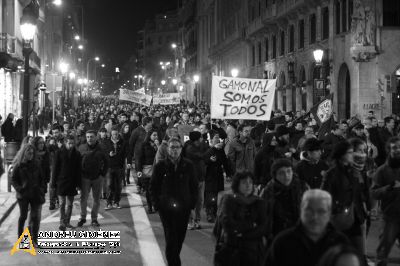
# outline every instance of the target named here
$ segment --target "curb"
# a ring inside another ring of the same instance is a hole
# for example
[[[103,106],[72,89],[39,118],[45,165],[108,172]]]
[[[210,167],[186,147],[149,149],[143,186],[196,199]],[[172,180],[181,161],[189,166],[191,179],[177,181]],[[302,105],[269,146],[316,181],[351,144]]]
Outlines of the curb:
[[[0,227],[2,224],[12,211],[15,207],[17,203],[16,199],[11,205],[5,212],[1,218],[0,216]]]

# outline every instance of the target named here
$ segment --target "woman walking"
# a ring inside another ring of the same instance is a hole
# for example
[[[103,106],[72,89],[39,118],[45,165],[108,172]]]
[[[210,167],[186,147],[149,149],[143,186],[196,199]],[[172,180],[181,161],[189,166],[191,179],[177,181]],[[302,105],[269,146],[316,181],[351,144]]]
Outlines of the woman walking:
[[[20,237],[24,230],[24,225],[27,218],[29,207],[30,211],[29,230],[32,237],[33,245],[37,248],[37,241],[40,224],[41,210],[42,205],[45,201],[46,180],[41,170],[40,164],[37,159],[36,150],[32,144],[25,144],[20,150],[14,159],[11,180],[12,185],[16,191],[17,200],[20,210],[20,216],[18,222],[18,237]]]

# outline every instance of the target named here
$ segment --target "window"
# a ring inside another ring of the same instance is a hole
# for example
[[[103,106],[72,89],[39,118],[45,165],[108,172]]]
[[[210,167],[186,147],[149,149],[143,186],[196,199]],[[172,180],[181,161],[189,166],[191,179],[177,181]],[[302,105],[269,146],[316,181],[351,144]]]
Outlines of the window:
[[[304,43],[305,41],[304,36],[305,38],[305,33],[304,20],[300,20],[299,23],[299,49],[304,48]]]
[[[269,41],[267,37],[265,40],[265,61],[268,61],[269,59]]]
[[[252,66],[255,66],[255,49],[256,51],[255,45],[252,45]]]
[[[316,42],[316,16],[317,15],[314,14],[310,15],[310,42],[308,43],[312,44]]]
[[[328,7],[324,7],[322,10],[322,38],[323,40],[328,39],[329,35],[329,9]]]
[[[265,8],[268,8],[268,0],[265,0]]]
[[[348,16],[347,21],[347,29],[350,30],[351,28],[352,18],[353,14],[353,10],[354,8],[353,7],[354,3],[353,5],[353,0],[349,0],[348,3],[348,11],[347,18]]]
[[[280,34],[280,55],[284,55],[285,51],[285,32],[282,30]]]
[[[347,31],[347,10],[346,1],[342,1],[341,8],[341,20],[342,18],[341,23],[342,21],[341,25],[342,29],[341,27],[341,32],[343,32]]]
[[[400,1],[396,0],[383,0],[383,26],[400,26]]]
[[[338,0],[335,3],[335,20],[336,30],[336,34],[339,34],[341,32],[340,29],[340,1]]]
[[[260,41],[258,44],[258,64],[261,64],[262,60],[262,44]]]
[[[276,57],[276,37],[277,36],[273,35],[272,40],[272,59],[275,59]]]
[[[294,50],[294,25],[291,25],[289,31],[289,52],[293,52]]]

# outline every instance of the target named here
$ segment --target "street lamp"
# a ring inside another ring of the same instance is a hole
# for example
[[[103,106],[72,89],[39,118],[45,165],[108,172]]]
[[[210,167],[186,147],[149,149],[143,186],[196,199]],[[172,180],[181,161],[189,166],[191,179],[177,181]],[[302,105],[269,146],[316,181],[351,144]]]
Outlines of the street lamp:
[[[172,79],[172,81],[173,85],[177,85],[177,81],[178,83],[177,79]]]
[[[36,31],[37,27],[36,26],[39,15],[39,6],[36,1],[32,0],[23,10],[23,14],[20,20],[20,29],[23,41],[23,53],[25,61],[24,81],[23,100],[23,106],[22,110],[23,118],[23,137],[27,136],[28,130],[29,113],[29,109],[30,97],[29,98],[30,90],[29,85],[30,81],[29,70],[29,57],[33,50],[31,44],[33,41]]]
[[[81,50],[85,49],[84,48],[84,46],[80,44],[79,46],[78,44],[78,49]]]
[[[80,36],[79,35],[75,35],[74,39],[78,41],[80,40]]]
[[[176,43],[172,43],[171,45],[172,49],[176,49],[177,48],[177,44]]]
[[[238,76],[239,72],[240,71],[236,68],[232,68],[234,69],[231,69],[231,75],[234,79],[235,78]]]
[[[166,83],[166,81],[165,80],[161,80],[161,85],[163,85],[163,87]]]
[[[87,63],[87,74],[86,72],[87,76],[87,80],[89,80],[89,68],[90,62],[95,61],[99,61],[100,59],[97,55],[96,57],[89,59]]]
[[[104,68],[105,68],[105,64],[102,64],[101,67]]]
[[[314,58],[316,62],[316,64],[317,66],[321,66],[322,64],[322,60],[324,52],[322,49],[318,49],[313,52]]]
[[[58,6],[62,5],[62,0],[54,0],[53,3],[54,5]]]
[[[197,74],[196,73],[193,77],[193,79],[195,83],[194,96],[195,94],[195,105],[197,105],[198,101],[198,93],[199,95],[198,88],[198,83],[200,79],[200,76]]]
[[[314,80],[314,98],[316,95],[317,101],[319,101],[321,96],[324,97],[326,96],[325,84],[325,80],[320,80],[324,77],[323,76],[322,72],[324,71],[323,66],[323,60],[324,52],[322,49],[318,49],[313,51],[313,53],[316,64],[316,67],[319,67],[319,72],[318,76],[319,80]],[[322,89],[322,94],[321,92]]]

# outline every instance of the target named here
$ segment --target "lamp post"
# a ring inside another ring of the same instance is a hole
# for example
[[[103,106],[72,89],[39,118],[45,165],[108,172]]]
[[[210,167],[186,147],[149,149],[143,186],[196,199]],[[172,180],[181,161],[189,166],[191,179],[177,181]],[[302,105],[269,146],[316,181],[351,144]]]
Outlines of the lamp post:
[[[65,91],[65,75],[68,71],[69,67],[69,63],[68,65],[67,63],[62,61],[59,66],[59,68],[62,74],[62,92],[60,100],[60,112],[63,120],[64,114],[64,109]]]
[[[197,105],[198,101],[198,93],[199,95],[198,88],[198,83],[200,79],[200,76],[197,74],[196,73],[193,77],[194,82],[195,84],[195,88],[194,92],[195,96],[195,105]]]
[[[316,94],[317,101],[319,101],[321,97],[325,97],[325,81],[320,79],[324,78],[323,77],[322,74],[323,70],[323,66],[322,59],[323,61],[324,51],[321,49],[316,49],[315,51],[314,49],[313,55],[316,63],[316,67],[320,68],[319,69],[318,78],[317,80],[314,80],[314,89],[316,90],[317,96]],[[322,89],[322,94],[321,92]]]
[[[37,29],[36,25],[39,14],[39,6],[37,1],[32,0],[23,10],[23,14],[20,21],[20,28],[23,41],[23,53],[25,61],[25,66],[24,79],[23,102],[22,115],[23,113],[23,137],[27,136],[29,124],[29,116],[30,90],[29,85],[30,81],[29,66],[29,57],[33,50],[31,44],[32,43]]]

